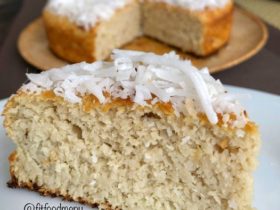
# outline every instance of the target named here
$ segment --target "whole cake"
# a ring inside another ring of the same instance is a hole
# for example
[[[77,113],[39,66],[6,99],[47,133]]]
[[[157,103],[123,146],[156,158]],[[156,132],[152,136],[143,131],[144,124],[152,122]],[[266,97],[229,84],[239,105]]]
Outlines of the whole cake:
[[[167,44],[177,47],[186,52],[191,52],[200,56],[206,56],[216,51],[226,44],[229,39],[232,25],[233,4],[232,0],[128,0],[81,0],[77,1],[73,0],[50,0],[43,12],[43,18],[51,50],[60,57],[70,62],[74,62],[102,60],[108,57],[111,53],[113,49],[121,47],[143,34],[159,40]]]
[[[16,143],[16,150],[10,157],[10,170],[11,176],[10,187],[26,188],[37,191],[45,195],[55,195],[104,209],[141,210],[204,210],[208,209],[223,210],[252,210],[253,172],[256,166],[256,157],[260,142],[258,128],[248,117],[246,112],[237,100],[237,96],[228,93],[222,84],[211,77],[206,69],[199,71],[187,61],[182,61],[173,53],[160,56],[149,53],[115,50],[112,56],[113,62],[79,63],[37,74],[27,74],[30,82],[22,86],[17,93],[8,100],[4,112],[4,125],[8,135]]]

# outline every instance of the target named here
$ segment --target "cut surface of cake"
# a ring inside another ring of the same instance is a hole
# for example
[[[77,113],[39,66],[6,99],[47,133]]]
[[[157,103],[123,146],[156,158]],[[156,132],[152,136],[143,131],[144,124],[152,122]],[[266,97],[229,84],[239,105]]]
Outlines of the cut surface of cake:
[[[172,0],[145,0],[141,1],[135,0],[88,0],[74,1],[50,0],[43,12],[43,18],[51,50],[60,57],[70,62],[74,62],[102,60],[108,57],[114,48],[120,48],[142,34],[146,35],[178,48],[186,52],[190,52],[200,56],[206,56],[216,51],[228,42],[230,36],[232,21],[233,4],[232,0],[205,0],[201,1],[185,0],[180,1]]]
[[[211,1],[213,8],[209,9],[205,9],[205,5],[207,1],[180,1],[160,0],[156,1],[152,0],[146,0],[142,7],[143,15],[143,32],[147,35],[181,49],[185,52],[191,52],[200,56],[205,56],[215,52],[216,51],[226,44],[229,39],[232,25],[232,18],[233,6],[231,1]]]
[[[258,128],[248,117],[244,109],[237,100],[238,96],[228,93],[222,84],[209,75],[207,68],[199,71],[190,62],[181,60],[174,52],[160,56],[150,53],[130,51],[114,50],[111,62],[79,63],[37,74],[27,74],[30,82],[22,86],[17,93],[9,99],[4,110],[4,126],[8,135],[16,143],[16,150],[10,157],[10,167],[11,179],[9,186],[29,189],[38,191],[44,195],[55,195],[108,210],[112,209],[133,210],[207,210],[252,210],[253,175],[256,165],[256,157],[260,143]]]

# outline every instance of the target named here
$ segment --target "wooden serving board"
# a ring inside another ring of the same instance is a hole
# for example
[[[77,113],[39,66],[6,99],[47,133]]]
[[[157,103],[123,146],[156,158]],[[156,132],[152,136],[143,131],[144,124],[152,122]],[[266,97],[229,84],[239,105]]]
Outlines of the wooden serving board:
[[[138,50],[157,53],[155,54],[163,54],[171,51],[175,51],[184,59],[190,59],[197,68],[208,67],[211,73],[218,72],[232,67],[245,61],[260,51],[265,44],[268,38],[268,32],[264,23],[256,16],[236,6],[234,13],[234,20],[232,32],[230,40],[228,44],[216,53],[204,58],[197,57],[183,52],[175,48],[150,38],[144,36],[136,39],[129,44],[123,47],[123,49]],[[29,63],[41,70],[45,70],[66,65],[68,62],[61,59],[54,55],[50,50],[48,46],[48,42],[44,28],[43,23],[41,18],[34,21],[24,29],[20,35],[18,42],[18,49],[23,58]]]

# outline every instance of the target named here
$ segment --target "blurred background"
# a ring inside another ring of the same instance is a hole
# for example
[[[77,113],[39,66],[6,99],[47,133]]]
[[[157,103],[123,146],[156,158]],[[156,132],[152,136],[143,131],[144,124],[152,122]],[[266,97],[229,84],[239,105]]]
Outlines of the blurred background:
[[[267,22],[277,28],[280,29],[280,1],[278,0],[235,0],[236,3],[240,5],[244,8],[253,13],[264,19]]]
[[[19,10],[22,4],[22,0],[0,0],[0,47],[1,47],[3,42],[12,22],[12,21]]]
[[[235,0],[236,3],[240,5],[244,8],[248,10],[262,18],[270,24],[275,27],[279,29],[280,29],[280,0]],[[17,13],[21,7],[22,5],[22,1],[24,0],[0,0],[0,49],[2,44],[14,18]],[[32,4],[30,4],[30,7],[32,7]],[[43,0],[39,0],[37,1],[41,1]],[[28,2],[28,0],[25,1]]]

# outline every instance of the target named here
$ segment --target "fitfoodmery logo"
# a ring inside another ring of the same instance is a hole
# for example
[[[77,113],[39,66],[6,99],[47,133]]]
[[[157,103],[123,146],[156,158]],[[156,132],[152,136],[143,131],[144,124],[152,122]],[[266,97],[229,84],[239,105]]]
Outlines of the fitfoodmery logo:
[[[61,203],[57,206],[53,206],[48,203],[40,204],[42,203],[37,203],[35,204],[31,203],[27,203],[24,207],[24,209],[22,210],[83,210],[83,207],[71,206],[63,206]]]

